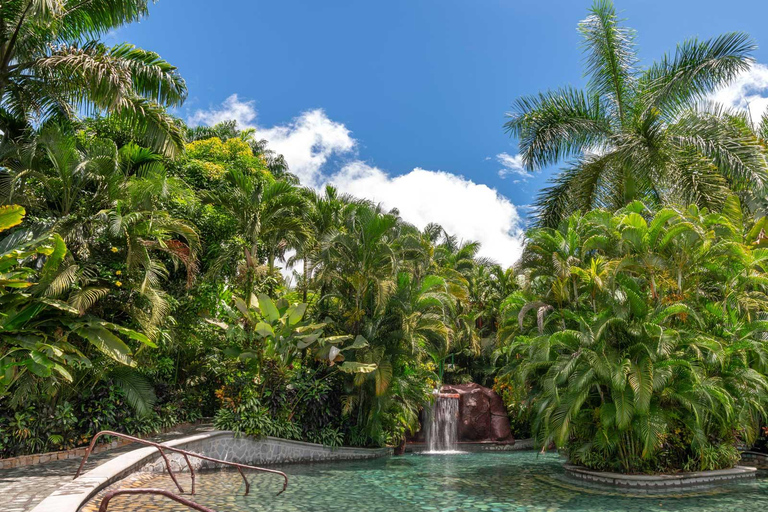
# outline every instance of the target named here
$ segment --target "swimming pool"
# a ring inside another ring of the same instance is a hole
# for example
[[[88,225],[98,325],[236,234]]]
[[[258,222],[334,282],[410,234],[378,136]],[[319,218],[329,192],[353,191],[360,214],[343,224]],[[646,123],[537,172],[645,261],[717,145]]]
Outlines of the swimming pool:
[[[485,511],[489,512],[562,511],[624,512],[631,511],[761,512],[768,508],[768,479],[761,475],[754,480],[708,488],[695,488],[657,493],[587,486],[564,475],[561,457],[528,451],[505,453],[472,453],[440,456],[414,455],[359,461],[275,466],[289,474],[290,482],[285,494],[274,496],[282,488],[280,477],[250,473],[251,491],[249,496],[243,496],[244,486],[237,472],[223,470],[198,473],[195,501],[221,512],[333,512],[340,511],[385,512],[433,511],[454,512]],[[185,512],[189,509],[159,497],[147,496],[118,496],[112,500],[109,510],[115,512],[174,511]],[[144,474],[117,484],[111,489],[122,487],[155,487],[176,491],[168,475]],[[85,506],[83,511],[96,511],[100,497]],[[181,474],[181,483],[189,490],[189,474]]]

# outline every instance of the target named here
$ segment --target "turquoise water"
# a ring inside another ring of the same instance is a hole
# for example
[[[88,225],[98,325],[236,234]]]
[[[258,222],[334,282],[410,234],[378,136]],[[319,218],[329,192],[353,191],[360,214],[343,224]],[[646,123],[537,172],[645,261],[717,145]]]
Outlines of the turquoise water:
[[[560,458],[554,454],[540,455],[534,452],[439,455],[413,455],[365,461],[280,466],[290,477],[288,491],[275,498],[281,486],[279,477],[251,474],[249,478],[252,484],[250,497],[242,496],[244,488],[238,474],[227,471],[208,472],[198,475],[198,492],[194,500],[221,512],[271,511],[276,512],[330,512],[334,511],[389,512],[434,511],[456,512],[483,511],[493,512],[508,511],[593,511],[598,512],[645,511],[747,512],[768,510],[768,478],[712,488],[699,488],[663,495],[584,486],[563,475]],[[142,497],[117,497],[108,508],[112,512],[177,511],[189,510],[158,498]],[[131,486],[173,488],[169,476],[157,476],[133,484]],[[188,490],[189,475],[183,475],[180,482]]]

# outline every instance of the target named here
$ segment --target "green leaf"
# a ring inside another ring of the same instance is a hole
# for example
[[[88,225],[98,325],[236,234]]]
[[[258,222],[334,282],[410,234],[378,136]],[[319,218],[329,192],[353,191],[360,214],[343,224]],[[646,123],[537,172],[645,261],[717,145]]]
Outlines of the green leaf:
[[[62,366],[60,364],[54,363],[52,367],[52,369],[58,373],[63,377],[69,382],[73,382],[73,379],[70,373]]]
[[[634,412],[634,407],[628,390],[624,389],[625,390],[613,390],[612,395],[616,411],[616,424],[619,429],[622,430],[626,428],[630,425]]]
[[[374,363],[368,363],[352,362],[346,361],[341,365],[339,367],[340,370],[346,373],[371,373],[377,370],[378,366]]]
[[[47,288],[47,287],[56,275],[56,272],[67,254],[67,247],[60,235],[54,233],[52,237],[53,245],[52,252],[48,255],[45,263],[41,271],[40,284],[43,289]]]
[[[52,307],[59,310],[75,315],[79,315],[79,310],[68,303],[60,300],[42,297],[38,300],[42,303]]]
[[[334,344],[336,344],[353,338],[353,336],[351,335],[339,335],[337,336],[324,337],[323,339],[323,343]]]
[[[758,219],[752,227],[749,232],[745,241],[750,243],[754,243],[757,239],[760,233],[764,230],[768,231],[768,216],[763,216]]]
[[[252,315],[244,300],[239,297],[235,297],[234,300],[235,306],[248,321],[252,321]]]
[[[289,326],[293,326],[299,323],[302,319],[305,313],[307,308],[307,304],[302,303],[296,305],[290,306],[287,311],[288,323]]]
[[[265,294],[260,294],[258,297],[259,307],[262,314],[271,323],[277,322],[280,318],[279,312],[273,301]]]
[[[734,228],[739,229],[743,223],[743,215],[741,205],[739,199],[736,195],[729,195],[724,202],[722,208],[721,213],[729,219]]]
[[[99,324],[105,327],[119,332],[119,333],[129,337],[129,338],[139,342],[152,348],[157,348],[157,345],[152,341],[145,335],[135,330],[118,325],[113,323],[100,321]]]
[[[275,336],[273,328],[268,324],[264,322],[259,322],[255,327],[255,332],[263,337]]]
[[[25,366],[34,374],[40,377],[50,377],[51,373],[51,367],[55,364],[46,357],[48,356],[38,351],[34,350],[30,352],[30,358],[24,361]]]
[[[315,333],[305,336],[297,337],[300,341],[297,342],[297,348],[301,349],[305,349],[317,341],[320,337],[320,333]]]
[[[357,349],[368,347],[369,345],[368,341],[361,335],[357,335],[352,345],[349,346],[342,349],[342,351]]]
[[[148,379],[131,368],[123,367],[117,367],[112,370],[109,375],[115,383],[122,391],[128,403],[136,412],[140,416],[146,416],[150,414],[156,401],[156,397],[153,385]]]
[[[3,206],[0,206],[0,232],[11,228],[21,223],[26,213],[24,207],[17,205],[7,205]]]
[[[10,331],[16,330],[21,328],[29,321],[37,316],[45,307],[42,303],[32,303],[25,307],[15,314],[11,316],[2,319],[2,329]]]
[[[647,229],[647,224],[645,220],[642,216],[637,213],[630,213],[622,217],[621,224],[628,227],[632,227],[638,229],[643,230]]]
[[[87,326],[76,329],[76,333],[87,340],[104,354],[121,363],[130,366],[134,366],[135,364],[131,357],[131,350],[121,339],[105,328],[99,325],[92,324]]]

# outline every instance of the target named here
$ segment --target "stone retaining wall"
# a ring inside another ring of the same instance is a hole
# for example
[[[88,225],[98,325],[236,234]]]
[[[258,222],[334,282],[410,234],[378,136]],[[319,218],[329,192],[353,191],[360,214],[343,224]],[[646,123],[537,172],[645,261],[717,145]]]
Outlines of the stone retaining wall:
[[[13,457],[4,459],[0,458],[0,469],[8,469],[12,468],[30,466],[57,460],[80,459],[85,456],[86,446],[66,450]],[[132,441],[119,438],[108,442],[99,442],[94,448],[92,454],[95,454],[129,445]],[[158,433],[166,433],[170,431],[186,428],[195,425],[201,425],[200,421],[195,423],[185,423],[166,429],[162,429]]]
[[[0,459],[0,469],[8,469],[12,468],[30,466],[57,460],[76,459],[80,459],[85,455],[86,447],[72,449],[54,452],[51,452]],[[132,443],[132,441],[122,439],[118,439],[107,443],[100,443],[95,446],[93,452],[94,454],[124,446]]]
[[[737,466],[730,469],[663,475],[632,475],[588,470],[583,467],[565,464],[564,468],[567,475],[574,478],[593,483],[629,488],[652,490],[659,490],[708,485],[718,483],[723,483],[756,477],[756,468]]]
[[[203,455],[227,461],[259,466],[276,464],[369,459],[392,455],[392,448],[373,449],[344,447],[330,448],[316,444],[270,437],[256,438],[235,435],[230,432],[222,432],[217,436],[191,442],[177,447]],[[187,465],[182,455],[166,452],[173,471],[187,471]],[[147,472],[165,472],[165,462],[159,457],[139,470]],[[222,465],[191,457],[190,461],[195,469],[221,467]]]

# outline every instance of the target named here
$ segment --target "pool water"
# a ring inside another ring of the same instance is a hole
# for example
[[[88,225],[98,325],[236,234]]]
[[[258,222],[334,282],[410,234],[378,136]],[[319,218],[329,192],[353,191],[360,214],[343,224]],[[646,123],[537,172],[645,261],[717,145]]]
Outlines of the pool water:
[[[276,497],[282,481],[279,476],[250,473],[251,493],[245,498],[243,482],[236,471],[211,471],[198,474],[195,501],[221,512],[269,511],[274,512],[386,512],[439,511],[449,512],[554,511],[610,512],[643,511],[749,512],[768,510],[768,478],[759,477],[755,480],[715,487],[666,492],[662,494],[588,486],[564,476],[561,459],[555,454],[540,455],[535,452],[513,452],[509,453],[474,453],[437,456],[416,455],[361,461],[278,466],[288,474],[290,479],[287,491]],[[170,511],[188,512],[186,507],[155,496],[118,496],[110,502],[109,512]],[[112,487],[157,487],[176,491],[168,475],[140,476]],[[184,490],[189,491],[189,474],[179,475]],[[82,510],[94,511],[100,501],[99,497]]]

